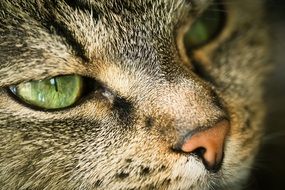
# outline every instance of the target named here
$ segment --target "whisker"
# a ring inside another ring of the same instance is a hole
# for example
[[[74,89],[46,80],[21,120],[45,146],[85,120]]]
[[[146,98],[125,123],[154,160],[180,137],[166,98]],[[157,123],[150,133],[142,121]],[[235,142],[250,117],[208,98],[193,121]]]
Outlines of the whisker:
[[[266,144],[275,144],[279,143],[279,140],[283,140],[285,136],[285,131],[277,131],[279,132],[269,133],[271,134],[266,134],[263,138],[263,143]]]

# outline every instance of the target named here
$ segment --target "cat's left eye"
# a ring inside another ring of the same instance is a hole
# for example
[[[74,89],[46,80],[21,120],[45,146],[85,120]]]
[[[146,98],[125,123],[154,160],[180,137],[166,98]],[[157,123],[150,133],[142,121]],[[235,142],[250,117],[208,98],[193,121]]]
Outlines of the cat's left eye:
[[[64,76],[59,76],[47,79],[24,82],[17,85],[11,86],[9,88],[12,93],[19,98],[19,100],[29,105],[40,109],[51,110],[65,108],[72,105],[82,96],[83,92],[83,77],[76,75],[66,75]]]
[[[203,14],[199,16],[199,18],[191,25],[189,29],[186,33],[184,37],[184,43],[187,50],[192,50],[200,47],[208,43],[211,39],[215,38],[221,30],[224,24],[225,18],[225,11],[220,1],[221,0],[215,0]]]

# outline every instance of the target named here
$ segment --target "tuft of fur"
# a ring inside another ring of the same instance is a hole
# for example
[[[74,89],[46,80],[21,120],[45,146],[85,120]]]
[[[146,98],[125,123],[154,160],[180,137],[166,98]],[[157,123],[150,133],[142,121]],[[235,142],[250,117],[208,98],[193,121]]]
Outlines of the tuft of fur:
[[[267,68],[267,36],[262,11],[262,1],[257,0],[223,1],[227,15],[227,22],[220,36],[193,54],[192,58],[185,59],[180,39],[182,34],[180,28],[191,23],[202,10],[209,5],[212,1],[159,0],[155,1],[145,0],[132,1],[126,0],[73,0],[1,0],[0,6],[0,189],[157,189],[240,189],[247,179],[261,140],[264,110],[262,98],[263,90],[262,84]],[[24,81],[36,80],[66,74],[77,74],[95,79],[106,87],[106,92],[97,96],[91,96],[72,108],[51,112],[34,110],[21,104],[10,96],[6,89],[10,85],[17,84]],[[226,141],[223,164],[218,172],[214,173],[205,169],[202,162],[194,156],[177,153],[170,149],[181,135],[202,126],[213,126],[218,119],[228,117],[231,124],[230,132]],[[190,68],[194,61],[199,63],[207,77]]]

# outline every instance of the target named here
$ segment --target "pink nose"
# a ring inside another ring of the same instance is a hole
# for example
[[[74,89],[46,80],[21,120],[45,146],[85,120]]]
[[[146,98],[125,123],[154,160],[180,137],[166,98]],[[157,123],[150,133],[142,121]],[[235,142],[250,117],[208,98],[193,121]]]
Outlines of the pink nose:
[[[227,120],[223,120],[219,122],[214,126],[205,130],[201,131],[198,132],[186,139],[180,148],[180,150],[186,153],[195,153],[199,155],[202,159],[207,169],[212,170],[216,170],[221,164],[222,163],[224,146],[225,139],[229,130],[230,126],[229,122]]]

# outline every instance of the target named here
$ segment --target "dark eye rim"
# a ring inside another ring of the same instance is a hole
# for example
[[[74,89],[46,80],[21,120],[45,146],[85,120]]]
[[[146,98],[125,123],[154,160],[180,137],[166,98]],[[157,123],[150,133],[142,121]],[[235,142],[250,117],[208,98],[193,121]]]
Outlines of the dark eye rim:
[[[17,103],[21,105],[31,109],[35,111],[48,112],[52,112],[67,111],[73,108],[83,104],[83,102],[87,101],[87,100],[92,98],[92,92],[95,92],[101,90],[103,91],[105,89],[102,84],[98,81],[92,78],[80,75],[83,79],[83,87],[81,96],[75,102],[69,106],[64,107],[60,108],[50,109],[40,107],[26,102],[16,95],[10,88],[10,87],[14,85],[10,85],[4,89],[8,95],[10,97]],[[70,74],[66,75],[59,75],[46,78],[47,79],[49,79],[55,77],[65,76],[72,75],[76,75],[74,74]],[[19,84],[15,84],[14,86],[18,85]]]
[[[188,54],[198,49],[200,49],[211,43],[213,41],[219,36],[221,36],[218,34],[221,34],[226,25],[228,17],[227,19],[227,17],[226,8],[224,0],[214,0],[210,6],[198,17],[196,18],[198,19],[204,15],[202,14],[204,14],[211,9],[211,7],[215,6],[218,10],[217,11],[219,11],[219,19],[220,21],[216,31],[205,41],[204,42],[197,45],[192,45],[188,43],[185,42],[185,37],[183,40],[184,44],[187,54]],[[185,35],[187,33],[186,31]],[[215,11],[217,10],[213,10]],[[189,45],[186,45],[187,44]]]

